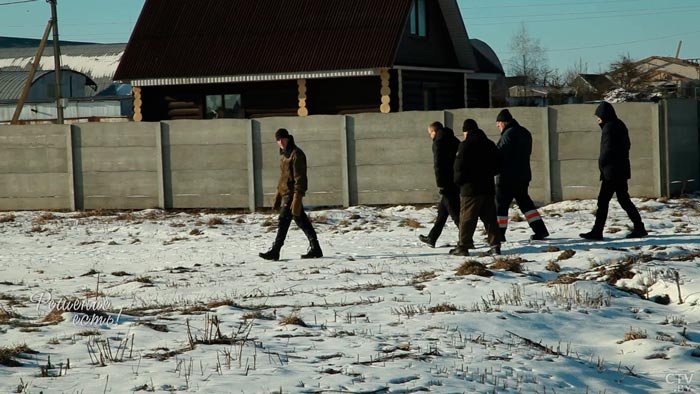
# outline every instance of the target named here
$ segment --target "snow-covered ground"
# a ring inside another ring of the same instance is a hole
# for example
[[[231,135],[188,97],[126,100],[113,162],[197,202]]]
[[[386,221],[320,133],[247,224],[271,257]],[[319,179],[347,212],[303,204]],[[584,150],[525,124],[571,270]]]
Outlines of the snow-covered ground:
[[[280,262],[264,261],[256,256],[273,242],[277,216],[269,213],[137,211],[75,213],[24,212],[0,213],[0,364],[0,392],[47,393],[128,393],[142,391],[177,391],[207,393],[407,393],[420,391],[442,393],[643,393],[700,392],[700,221],[699,199],[636,200],[651,236],[637,241],[623,238],[630,225],[623,211],[613,201],[604,242],[582,241],[577,234],[591,229],[595,201],[568,201],[541,208],[552,239],[530,243],[526,221],[512,221],[501,258],[477,256],[487,250],[479,223],[474,257],[453,257],[447,253],[457,240],[457,229],[449,222],[435,250],[419,242],[418,234],[427,234],[436,209],[401,206],[388,208],[356,207],[311,212],[325,255],[323,259],[300,260],[307,247],[303,234],[293,224]],[[475,262],[485,265],[492,276],[460,275],[457,270]],[[522,217],[517,208],[510,215]]]

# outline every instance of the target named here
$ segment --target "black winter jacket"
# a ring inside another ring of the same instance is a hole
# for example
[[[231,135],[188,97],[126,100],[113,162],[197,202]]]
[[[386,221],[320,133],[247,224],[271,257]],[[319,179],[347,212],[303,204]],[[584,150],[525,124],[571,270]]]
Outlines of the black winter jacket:
[[[500,154],[501,164],[501,169],[499,179],[499,184],[510,185],[519,185],[528,184],[531,180],[531,176],[530,157],[532,149],[532,138],[530,132],[513,119],[506,126],[503,130],[497,145]]]
[[[447,192],[456,192],[456,187],[453,182],[453,167],[455,158],[460,141],[456,138],[452,129],[448,128],[444,128],[436,133],[432,146],[434,162],[434,168],[437,187]]]
[[[498,172],[500,167],[498,150],[493,141],[492,142],[480,128],[476,130],[469,132],[466,139],[460,143],[456,159],[454,165],[454,181],[460,188],[460,196],[495,195],[494,177]]]
[[[631,168],[629,156],[629,152],[631,145],[628,130],[624,122],[618,118],[612,105],[604,101],[596,108],[595,115],[602,120],[600,126],[602,130],[600,148],[600,154],[598,160],[601,180],[628,180],[631,176]]]

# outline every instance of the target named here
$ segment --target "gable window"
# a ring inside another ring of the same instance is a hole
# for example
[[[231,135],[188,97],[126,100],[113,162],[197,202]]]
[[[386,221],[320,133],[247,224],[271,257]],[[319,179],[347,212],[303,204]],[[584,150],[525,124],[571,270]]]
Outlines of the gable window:
[[[426,0],[413,0],[412,2],[410,16],[410,34],[415,36],[422,37],[427,37]]]

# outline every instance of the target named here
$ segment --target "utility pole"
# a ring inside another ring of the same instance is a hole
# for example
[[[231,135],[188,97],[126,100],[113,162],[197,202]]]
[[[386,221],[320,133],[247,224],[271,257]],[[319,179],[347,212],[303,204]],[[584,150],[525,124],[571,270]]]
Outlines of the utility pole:
[[[57,114],[57,124],[64,124],[64,117],[61,96],[61,70],[60,51],[59,40],[58,25],[56,5],[57,0],[46,0],[51,6],[51,18],[53,30],[53,46],[54,56],[55,78],[56,84],[55,91],[55,95]]]

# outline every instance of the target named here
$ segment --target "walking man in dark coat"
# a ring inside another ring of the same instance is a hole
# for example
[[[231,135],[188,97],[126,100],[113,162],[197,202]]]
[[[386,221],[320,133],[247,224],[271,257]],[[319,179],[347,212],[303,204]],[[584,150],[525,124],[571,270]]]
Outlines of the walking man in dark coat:
[[[579,234],[582,238],[594,240],[602,240],[609,207],[609,203],[613,195],[616,194],[618,202],[633,223],[634,229],[625,237],[630,238],[639,238],[648,235],[639,213],[630,198],[628,191],[628,180],[631,176],[631,169],[629,156],[630,142],[628,130],[624,122],[618,118],[614,109],[610,103],[604,102],[597,107],[595,114],[602,131],[601,135],[600,152],[598,161],[600,172],[601,185],[597,203],[596,219],[593,228],[590,232]]]
[[[549,233],[541,217],[528,193],[528,189],[531,178],[530,156],[532,149],[532,137],[529,131],[518,123],[512,116],[508,109],[504,109],[497,115],[496,124],[501,133],[497,146],[500,154],[501,164],[501,170],[497,182],[496,200],[497,210],[497,219],[504,241],[507,228],[509,207],[514,198],[534,233],[529,239],[534,240],[541,240],[547,237]]]
[[[280,256],[280,251],[283,245],[292,220],[299,226],[309,240],[310,246],[308,252],[300,258],[319,258],[323,256],[315,231],[303,208],[302,199],[306,192],[308,187],[306,157],[303,151],[295,144],[293,136],[285,129],[278,129],[274,134],[280,150],[280,175],[272,209],[279,210],[278,230],[275,240],[270,250],[258,254],[264,259],[278,261]]]
[[[438,210],[437,217],[433,226],[428,235],[419,235],[419,239],[431,247],[434,247],[437,240],[441,234],[448,217],[450,216],[459,229],[459,191],[453,181],[453,168],[455,158],[460,141],[455,137],[452,129],[444,127],[440,122],[432,122],[428,128],[428,133],[433,142],[432,146],[434,163],[434,167],[436,182],[441,198],[438,204]]]
[[[494,198],[495,193],[494,176],[498,173],[499,165],[499,157],[497,147],[478,126],[474,119],[466,119],[463,125],[464,141],[460,143],[454,165],[454,183],[458,185],[460,189],[461,208],[460,212],[459,241],[458,247],[451,252],[451,254],[461,256],[469,256],[468,249],[473,248],[473,236],[479,217],[484,224],[488,235],[491,254],[500,254],[501,236],[496,219],[496,208]]]

